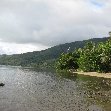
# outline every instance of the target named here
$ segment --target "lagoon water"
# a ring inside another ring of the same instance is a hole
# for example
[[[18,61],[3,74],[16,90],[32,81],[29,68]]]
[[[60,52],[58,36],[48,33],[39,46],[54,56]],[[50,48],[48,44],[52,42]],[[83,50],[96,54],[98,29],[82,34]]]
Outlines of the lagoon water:
[[[0,111],[111,111],[111,79],[108,79],[93,77],[78,75],[73,75],[67,76],[68,74],[64,74],[67,75],[64,77],[59,76],[59,75],[54,72],[50,71],[37,71],[30,69],[25,69],[17,67],[4,66],[0,66],[0,82],[6,83],[4,87],[0,87]]]

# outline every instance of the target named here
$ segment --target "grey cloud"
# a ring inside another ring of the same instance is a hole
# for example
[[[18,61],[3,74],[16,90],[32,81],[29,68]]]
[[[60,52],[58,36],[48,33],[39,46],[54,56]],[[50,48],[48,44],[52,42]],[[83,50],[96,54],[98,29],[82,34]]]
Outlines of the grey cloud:
[[[111,21],[110,23],[111,17],[110,11],[111,9],[111,1],[109,0],[108,1],[102,0],[102,1],[105,5],[104,7],[99,7],[99,9],[92,6],[90,0],[77,0],[79,1],[73,0],[22,0],[1,0],[0,3],[0,39],[3,41],[17,43],[22,43],[29,44],[27,43],[34,44],[40,44],[44,46],[52,46],[63,43],[67,42],[71,42],[77,40],[81,40],[94,37],[99,37],[108,36],[107,34],[111,29]],[[101,2],[100,0],[97,2]]]

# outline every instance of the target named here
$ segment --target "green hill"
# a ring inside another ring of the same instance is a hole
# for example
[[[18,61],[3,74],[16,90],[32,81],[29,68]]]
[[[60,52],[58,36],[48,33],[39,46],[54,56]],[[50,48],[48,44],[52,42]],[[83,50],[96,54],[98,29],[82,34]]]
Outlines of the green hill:
[[[96,43],[100,42],[104,42],[109,38],[94,38],[92,39],[80,41],[76,41],[71,43],[67,43],[59,45],[49,48],[45,50],[39,51],[30,52],[21,54],[7,55],[1,55],[0,58],[0,64],[3,65],[8,65],[19,66],[23,66],[30,67],[28,66],[39,67],[51,67],[53,66],[53,62],[59,57],[61,53],[67,53],[67,51],[70,52],[74,51],[75,48],[82,48],[85,44],[87,42],[91,41]],[[67,49],[70,47],[70,50]]]

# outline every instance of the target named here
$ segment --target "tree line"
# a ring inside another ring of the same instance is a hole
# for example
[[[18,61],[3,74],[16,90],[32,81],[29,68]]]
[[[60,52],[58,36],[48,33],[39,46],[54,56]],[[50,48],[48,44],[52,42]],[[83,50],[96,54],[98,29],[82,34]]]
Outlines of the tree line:
[[[86,43],[86,45],[82,48],[77,49],[72,52],[68,53],[62,53],[58,60],[57,59],[56,65],[56,69],[59,70],[67,70],[72,69],[76,71],[93,72],[111,72],[111,38],[109,39],[105,42],[101,42],[97,44],[93,43],[95,42],[90,42]]]
[[[76,56],[76,54],[73,54],[78,52],[74,52],[74,49],[83,48],[86,42],[88,42],[93,41],[96,45],[99,42],[104,42],[108,40],[108,38],[92,38],[92,39],[80,41],[70,42],[72,43],[67,43],[59,45],[49,48],[45,50],[39,51],[29,52],[21,54],[5,55],[7,54],[0,55],[0,65],[10,65],[15,66],[30,67],[39,68],[37,69],[42,68],[55,68],[54,65],[55,67],[55,62],[61,54],[62,53],[66,54],[64,53],[70,52],[71,57]],[[69,65],[69,68],[72,68],[73,65]],[[67,51],[67,50],[70,46],[70,50]],[[77,59],[75,58],[77,57],[73,58],[73,59]],[[79,56],[78,54],[77,56]]]

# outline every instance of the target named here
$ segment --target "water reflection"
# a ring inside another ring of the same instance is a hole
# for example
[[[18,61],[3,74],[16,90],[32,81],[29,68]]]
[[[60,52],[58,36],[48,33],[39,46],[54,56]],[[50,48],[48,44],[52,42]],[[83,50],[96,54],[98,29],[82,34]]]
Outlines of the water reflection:
[[[60,73],[61,76],[65,78],[70,79],[74,81],[76,81],[77,90],[78,92],[78,96],[82,97],[86,99],[85,101],[85,105],[87,102],[87,109],[88,111],[91,110],[96,111],[100,110],[98,111],[103,111],[103,109],[105,110],[106,108],[106,111],[111,111],[111,79],[107,79],[103,78],[93,77],[81,75],[74,73],[76,74],[67,73],[63,72],[65,73]],[[88,107],[89,105],[89,109]]]
[[[52,71],[37,71],[30,69],[17,68],[7,67],[0,67],[0,81],[4,82],[6,84],[4,88],[0,88],[0,111],[51,111],[111,111],[111,79],[106,79],[93,77],[78,75],[79,74],[64,73],[66,72],[60,73],[58,74]]]
[[[76,73],[72,73],[68,71],[64,71],[60,72],[56,72],[56,76],[60,77],[61,78],[65,78],[71,80],[76,81],[78,74]]]
[[[79,91],[81,88],[84,94],[85,99],[86,98],[88,102],[93,104],[100,105],[104,108],[107,109],[106,111],[110,111],[111,109],[110,105],[111,107],[111,79],[100,78],[87,76],[79,76],[78,74],[78,80],[82,82],[81,86],[80,84],[80,88]],[[108,109],[109,106],[109,110]]]

